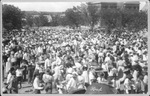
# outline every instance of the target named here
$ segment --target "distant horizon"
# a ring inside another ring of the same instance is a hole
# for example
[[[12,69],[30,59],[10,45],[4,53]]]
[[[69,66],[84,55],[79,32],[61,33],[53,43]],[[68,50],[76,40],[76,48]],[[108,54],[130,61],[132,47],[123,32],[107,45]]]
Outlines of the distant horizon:
[[[73,8],[73,6],[79,6],[83,3],[87,3],[85,2],[33,2],[35,3],[31,2],[5,2],[7,3],[3,2],[2,4],[14,5],[14,6],[19,8],[20,9],[22,10],[20,11],[29,11],[44,12],[64,12],[69,8]],[[140,10],[145,6],[146,2],[142,2],[141,0],[140,4],[140,8],[139,8]],[[35,7],[36,6],[38,7]]]

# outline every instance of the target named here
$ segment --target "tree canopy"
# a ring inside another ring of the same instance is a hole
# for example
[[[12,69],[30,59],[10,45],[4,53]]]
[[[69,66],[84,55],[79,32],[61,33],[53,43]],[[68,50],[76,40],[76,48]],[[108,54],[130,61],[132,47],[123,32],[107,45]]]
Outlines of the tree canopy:
[[[22,18],[23,14],[21,10],[18,8],[12,5],[9,5],[5,4],[1,7],[3,8],[2,11],[3,9],[2,13],[3,27],[8,30],[19,29],[23,28],[22,27]]]

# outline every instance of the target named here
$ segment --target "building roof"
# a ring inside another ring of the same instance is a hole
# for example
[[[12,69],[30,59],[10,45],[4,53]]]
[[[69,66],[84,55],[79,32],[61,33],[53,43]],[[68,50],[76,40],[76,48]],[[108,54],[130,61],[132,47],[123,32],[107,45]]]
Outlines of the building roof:
[[[138,1],[126,1],[128,2],[124,2],[124,4],[140,4],[140,2]]]

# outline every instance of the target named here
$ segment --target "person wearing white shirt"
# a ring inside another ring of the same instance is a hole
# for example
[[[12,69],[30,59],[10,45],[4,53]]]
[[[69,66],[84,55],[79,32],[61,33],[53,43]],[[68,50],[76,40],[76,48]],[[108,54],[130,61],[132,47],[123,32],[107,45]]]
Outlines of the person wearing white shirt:
[[[95,77],[93,73],[93,69],[92,68],[89,72],[89,84],[91,85],[92,84],[94,79],[95,79]]]
[[[41,88],[40,82],[40,78],[39,80],[40,76],[38,75],[37,74],[33,82],[33,86],[35,94],[40,94],[42,89],[44,88],[42,86]]]
[[[51,62],[49,58],[49,57],[48,55],[46,61],[45,59],[45,63],[44,66],[45,64],[45,69],[52,67],[51,66]]]
[[[125,90],[126,94],[131,94],[132,89],[133,91],[132,87],[133,83],[132,79],[132,75],[131,74],[129,75],[128,73],[127,77],[124,82]]]
[[[56,66],[53,71],[54,71],[53,78],[54,76],[54,87],[56,90],[57,85],[59,82],[59,81],[61,74],[60,66],[56,65]]]
[[[75,65],[77,69],[82,69],[82,65],[78,62],[75,62]]]
[[[45,85],[45,89],[46,93],[51,94],[52,92],[52,88],[53,76],[52,78],[51,73],[49,69],[48,68],[42,78],[43,82],[44,80]]]
[[[65,81],[67,82],[73,77],[72,73],[68,73],[66,76]]]
[[[62,61],[61,60],[60,56],[57,56],[56,59],[55,63],[58,65],[60,65]]]
[[[133,80],[136,82],[138,78],[138,74],[139,74],[137,70],[134,70],[133,73]]]
[[[12,73],[14,70],[14,68],[11,68],[8,73],[6,83],[9,84],[12,78]]]
[[[83,67],[83,71],[82,75],[85,81],[84,80],[85,83],[86,88],[89,84],[89,79],[88,72],[88,68],[87,67]]]
[[[43,51],[43,50],[41,46],[38,47],[38,52],[39,54],[44,52]]]
[[[6,83],[9,84],[11,80],[12,74],[9,72],[7,76],[7,80]]]
[[[108,53],[107,52],[106,57],[104,61],[106,62],[110,61],[110,54]]]
[[[77,81],[78,77],[77,79],[77,73],[75,72],[71,73],[73,74],[73,76],[69,81],[66,86],[67,89],[69,93],[73,91],[78,89],[78,79]]]
[[[79,70],[78,73],[78,77],[77,75],[78,81],[78,89],[84,89],[85,87],[85,80],[83,76],[82,75],[82,71]]]
[[[28,61],[28,63],[30,58],[28,53],[26,51],[23,55],[23,59]]]
[[[8,74],[9,71],[11,67],[12,67],[10,58],[8,58],[6,64],[6,73]]]
[[[20,88],[22,88],[22,84],[23,76],[23,70],[25,69],[21,69],[19,66],[16,71],[16,75],[19,85],[20,83]]]

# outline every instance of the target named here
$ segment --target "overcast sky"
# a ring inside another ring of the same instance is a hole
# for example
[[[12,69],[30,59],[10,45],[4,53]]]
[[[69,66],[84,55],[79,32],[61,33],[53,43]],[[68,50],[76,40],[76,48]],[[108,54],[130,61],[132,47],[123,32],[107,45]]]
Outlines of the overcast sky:
[[[10,3],[12,2],[8,2],[4,3],[3,1],[3,4],[10,4],[15,6],[19,8],[23,11],[41,11],[56,12],[62,12],[69,8],[72,8],[73,6],[77,6],[81,4],[81,3],[85,3],[83,2],[14,2]],[[140,2],[140,9],[144,7],[143,6],[147,3],[143,2]]]

